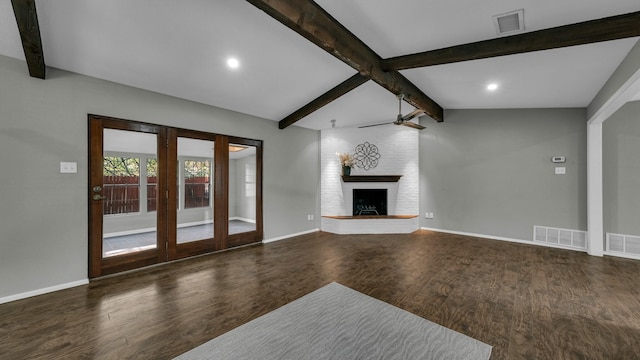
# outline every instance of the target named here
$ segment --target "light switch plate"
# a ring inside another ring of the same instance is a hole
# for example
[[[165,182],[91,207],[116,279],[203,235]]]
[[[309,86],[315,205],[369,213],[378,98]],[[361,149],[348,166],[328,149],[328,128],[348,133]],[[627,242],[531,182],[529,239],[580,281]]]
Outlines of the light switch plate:
[[[60,173],[77,173],[77,163],[75,162],[60,162]]]

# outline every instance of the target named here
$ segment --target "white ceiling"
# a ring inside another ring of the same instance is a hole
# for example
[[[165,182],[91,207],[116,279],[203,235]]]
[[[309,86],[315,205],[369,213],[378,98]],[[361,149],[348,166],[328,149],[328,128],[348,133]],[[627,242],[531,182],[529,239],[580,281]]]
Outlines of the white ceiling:
[[[278,121],[354,74],[354,70],[271,18],[247,2],[235,0],[36,0],[46,65],[53,67]],[[383,58],[408,54],[497,37],[491,16],[524,8],[525,31],[531,31],[631,12],[640,11],[639,0],[565,0],[561,2],[533,0],[458,0],[395,0],[316,0],[319,4]],[[401,71],[404,75],[445,109],[488,108],[586,107],[639,38],[633,38],[589,45]],[[336,119],[339,126],[384,122],[395,118],[397,103],[394,95],[370,81],[295,124],[314,129],[329,128],[331,119]],[[9,0],[0,0],[0,54],[24,60],[17,28]],[[239,58],[242,67],[230,71],[224,63],[229,55]],[[500,83],[499,90],[490,94],[484,89],[489,82]],[[403,104],[403,112],[414,110],[407,104]]]

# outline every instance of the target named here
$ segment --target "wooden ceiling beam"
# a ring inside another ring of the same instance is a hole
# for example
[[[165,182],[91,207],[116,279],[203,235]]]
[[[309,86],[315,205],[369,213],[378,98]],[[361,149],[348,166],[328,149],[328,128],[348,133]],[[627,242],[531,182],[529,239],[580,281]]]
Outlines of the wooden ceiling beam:
[[[30,76],[36,78],[45,79],[46,69],[40,32],[36,8],[35,0],[11,0],[12,5],[19,31]]]
[[[406,102],[422,110],[437,121],[443,121],[443,110],[441,106],[431,99],[406,78],[396,71],[384,71],[381,66],[381,57],[312,0],[246,0],[252,4],[262,10],[281,23],[299,34],[356,70],[363,76],[371,79],[389,91],[397,95],[402,93]]]
[[[288,116],[279,122],[279,128],[284,129],[324,106],[326,105],[352,90],[368,81],[370,79],[356,72],[356,74],[312,101]]]
[[[385,59],[381,61],[382,68],[389,71],[393,71],[488,58],[537,51],[573,46],[640,36],[640,12],[626,14],[541,30],[489,40],[482,41],[440,49]]]

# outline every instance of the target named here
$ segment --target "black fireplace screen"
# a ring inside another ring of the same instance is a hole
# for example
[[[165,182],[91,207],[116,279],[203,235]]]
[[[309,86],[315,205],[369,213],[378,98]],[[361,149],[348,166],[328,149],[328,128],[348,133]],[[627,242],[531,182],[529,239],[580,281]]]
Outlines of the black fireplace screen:
[[[353,189],[353,216],[378,215],[387,215],[387,189]]]

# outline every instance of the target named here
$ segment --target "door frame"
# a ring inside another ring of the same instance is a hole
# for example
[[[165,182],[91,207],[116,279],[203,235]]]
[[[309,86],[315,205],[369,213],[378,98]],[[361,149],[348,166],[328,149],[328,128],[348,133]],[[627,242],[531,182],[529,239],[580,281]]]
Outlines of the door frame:
[[[197,255],[224,250],[234,247],[258,243],[263,240],[262,164],[263,150],[263,141],[140,122],[97,115],[89,114],[89,158],[88,207],[89,277],[93,278],[110,274]],[[103,132],[104,128],[157,134],[157,155],[158,163],[156,224],[157,232],[157,248],[105,258],[102,254],[103,236],[103,225],[102,202],[92,199],[96,193],[92,190],[95,185],[103,186]],[[186,137],[214,141],[213,184],[214,237],[180,245],[176,244],[177,204],[177,137]],[[228,235],[229,173],[229,143],[256,146],[256,230],[232,235]]]
[[[262,162],[263,150],[263,142],[260,140],[255,140],[229,136],[226,145],[227,150],[229,143],[256,147],[256,230],[252,232],[248,232],[229,235],[224,248],[241,246],[261,241],[263,240],[263,224],[262,220],[263,216],[262,198],[263,194],[263,166]],[[229,155],[228,150],[225,158],[227,173],[226,178],[228,178]],[[228,185],[221,185],[226,195],[228,192]],[[224,208],[228,210],[228,195],[227,198],[227,206]],[[227,232],[228,234],[228,225]]]
[[[213,200],[213,216],[214,231],[213,238],[194,241],[178,245],[175,241],[168,241],[168,260],[174,260],[225,249],[224,239],[226,233],[219,229],[225,222],[227,197],[220,184],[224,181],[222,170],[223,164],[218,163],[224,155],[222,152],[225,140],[224,136],[210,133],[174,128],[169,128],[168,133],[168,164],[178,164],[178,137],[214,141],[212,152],[213,182],[212,186]],[[178,209],[177,199],[178,183],[177,166],[168,166],[168,209]],[[167,210],[168,239],[177,239],[177,211]]]
[[[104,189],[103,178],[103,151],[104,147],[103,132],[104,128],[155,134],[157,138],[157,152],[158,164],[157,194],[165,194],[167,190],[166,178],[167,180],[166,168],[159,164],[166,164],[167,151],[166,144],[167,131],[162,126],[89,114],[89,184],[88,188],[89,216],[89,277],[91,278],[155,264],[166,260],[167,256],[166,242],[166,212],[156,211],[157,244],[156,248],[123,255],[105,258],[103,256],[103,230],[102,201],[92,199],[96,195],[102,195],[92,190],[96,185]],[[166,196],[157,196],[157,209],[166,208]]]

